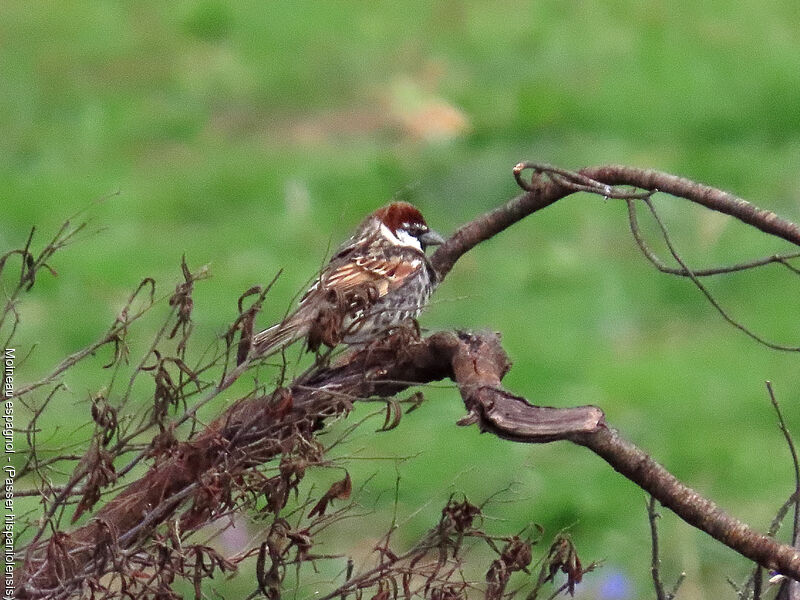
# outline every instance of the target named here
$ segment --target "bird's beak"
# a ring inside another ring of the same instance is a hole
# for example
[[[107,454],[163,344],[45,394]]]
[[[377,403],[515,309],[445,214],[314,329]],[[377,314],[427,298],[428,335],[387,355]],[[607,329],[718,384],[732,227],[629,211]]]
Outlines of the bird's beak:
[[[423,247],[443,244],[445,240],[439,233],[433,230],[429,230],[424,233],[418,236],[418,238]]]

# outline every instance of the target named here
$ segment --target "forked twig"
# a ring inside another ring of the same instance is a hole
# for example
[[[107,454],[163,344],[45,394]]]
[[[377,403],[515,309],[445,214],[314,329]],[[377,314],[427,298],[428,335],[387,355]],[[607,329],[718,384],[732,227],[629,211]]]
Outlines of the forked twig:
[[[646,503],[649,524],[650,526],[651,548],[651,575],[653,582],[657,600],[673,600],[677,595],[679,589],[686,577],[686,573],[682,571],[669,593],[665,591],[663,582],[661,578],[660,568],[661,562],[660,556],[658,526],[657,521],[661,516],[656,509],[656,500],[653,496],[649,496]]]
[[[705,277],[738,272],[756,268],[770,264],[776,263],[783,266],[793,273],[800,275],[800,270],[788,261],[800,257],[800,252],[781,255],[777,254],[732,265],[691,270],[691,272],[681,268],[668,267],[649,246],[645,240],[639,227],[636,212],[636,203],[632,200],[627,200],[628,211],[630,228],[635,241],[645,257],[661,272],[688,278],[692,275],[696,277]]]

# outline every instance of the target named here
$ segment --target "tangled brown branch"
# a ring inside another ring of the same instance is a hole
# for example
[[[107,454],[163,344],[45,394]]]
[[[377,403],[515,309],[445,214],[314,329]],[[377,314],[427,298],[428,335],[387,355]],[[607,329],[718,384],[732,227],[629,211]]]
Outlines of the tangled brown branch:
[[[323,450],[314,436],[327,419],[348,413],[356,399],[374,397],[391,398],[408,387],[449,378],[457,384],[467,411],[458,425],[473,425],[513,442],[536,443],[566,440],[588,448],[689,523],[762,566],[800,581],[800,552],[748,527],[678,480],[606,423],[602,410],[592,405],[558,409],[533,405],[500,385],[510,363],[496,335],[442,331],[422,340],[404,331],[331,363],[318,363],[285,386],[249,393],[205,426],[196,421],[197,410],[255,366],[240,349],[236,368],[227,371],[228,358],[236,351],[232,334],[237,331],[246,338],[252,333],[252,321],[268,289],[258,291],[252,308],[241,307],[224,350],[193,366],[187,362],[187,344],[191,333],[192,285],[198,278],[183,265],[184,280],[169,299],[173,310],[117,403],[97,397],[92,412],[96,427],[93,445],[81,459],[67,485],[41,491],[48,500],[45,520],[24,550],[24,565],[17,596],[21,598],[65,598],[80,591],[116,594],[103,576],[118,577],[117,586],[154,597],[169,598],[175,575],[198,581],[216,570],[229,571],[251,554],[231,560],[202,545],[187,545],[183,534],[262,499],[273,523],[258,552],[259,593],[276,598],[287,566],[314,559],[312,537],[333,502],[349,498],[352,482],[347,475],[312,506],[305,528],[291,527],[281,514],[308,467],[322,463]],[[540,164],[520,163],[513,172],[525,193],[458,229],[430,258],[441,282],[465,252],[520,220],[570,194],[581,191],[648,205],[654,192],[668,193],[729,215],[760,230],[800,246],[800,227],[730,194],[667,174],[625,167],[595,167],[572,172]],[[389,576],[415,566],[415,554],[389,556],[388,545],[379,568],[351,578],[328,596],[332,598],[368,585],[388,599],[408,583]],[[143,476],[127,484],[85,524],[67,533],[54,520],[69,502],[79,502],[75,515],[90,511],[112,484],[147,458],[154,460]],[[58,380],[61,374],[100,346],[115,344],[113,366],[121,362],[127,328],[133,319],[126,313],[96,345],[67,359],[42,380],[21,388],[22,395]],[[487,574],[487,597],[502,597],[512,572],[527,569],[524,549],[509,538]],[[117,412],[133,395],[133,380],[150,372],[156,384],[153,409],[122,426]],[[442,574],[445,565],[439,560],[431,577],[426,593],[455,598],[467,593]],[[573,583],[583,574],[577,556],[559,551]],[[156,343],[179,333],[178,346],[173,356],[159,354]],[[735,270],[730,268],[700,273],[690,270],[673,251],[682,268],[676,274],[692,278]],[[789,255],[753,262],[748,268],[778,262],[794,270]],[[176,430],[188,420],[197,431],[180,442]],[[385,427],[397,426],[399,411],[388,403]],[[149,444],[136,446],[135,440],[154,427],[160,431]],[[127,464],[114,473],[112,459],[133,452]],[[207,378],[223,361],[224,375],[212,382]],[[43,461],[31,460],[29,471],[40,472]],[[640,240],[634,212],[630,213],[631,228]],[[528,182],[521,176],[529,169],[534,175]]]

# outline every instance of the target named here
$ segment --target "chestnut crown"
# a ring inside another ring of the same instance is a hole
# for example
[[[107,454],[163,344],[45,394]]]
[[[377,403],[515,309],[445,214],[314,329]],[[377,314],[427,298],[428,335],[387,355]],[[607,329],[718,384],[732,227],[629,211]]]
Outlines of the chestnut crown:
[[[414,206],[409,203],[400,201],[392,203],[379,209],[372,214],[370,218],[378,220],[387,230],[384,234],[394,243],[415,247],[423,250],[430,245],[437,245],[444,242],[444,238],[434,230],[430,229],[420,211]]]

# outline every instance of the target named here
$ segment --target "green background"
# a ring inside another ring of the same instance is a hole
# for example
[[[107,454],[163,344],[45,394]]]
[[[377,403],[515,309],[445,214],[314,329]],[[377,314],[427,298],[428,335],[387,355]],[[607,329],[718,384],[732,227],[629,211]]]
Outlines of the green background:
[[[141,279],[150,275],[167,294],[179,280],[182,253],[193,269],[208,263],[214,278],[197,285],[194,335],[209,344],[235,316],[240,292],[283,271],[259,320],[264,327],[279,318],[334,247],[366,213],[399,194],[420,206],[432,226],[445,233],[518,193],[510,170],[519,159],[549,162],[567,168],[614,163],[661,169],[729,190],[797,222],[800,218],[800,6],[797,2],[545,2],[274,3],[246,2],[2,3],[0,20],[0,250],[20,246],[34,224],[39,247],[65,218],[110,193],[114,196],[87,211],[98,233],[67,249],[52,262],[60,276],[44,276],[20,304],[19,354],[37,348],[16,374],[22,382],[40,377],[61,358],[99,337]],[[754,527],[764,529],[793,487],[790,459],[768,402],[763,380],[772,379],[791,429],[800,431],[798,355],[767,350],[726,324],[690,282],[658,273],[639,255],[627,227],[624,204],[579,194],[535,215],[462,258],[420,321],[425,329],[469,328],[497,330],[515,364],[505,381],[509,389],[543,405],[597,404],[617,428],[684,480]],[[629,598],[651,595],[644,494],[587,451],[564,443],[541,446],[513,445],[453,424],[463,411],[452,385],[426,389],[427,403],[392,432],[375,435],[380,418],[362,427],[336,455],[416,457],[401,463],[400,517],[409,519],[397,536],[401,545],[432,524],[450,492],[463,490],[476,502],[513,483],[513,490],[488,508],[492,530],[511,534],[532,520],[552,534],[567,526],[585,561],[606,560],[578,591],[586,597]],[[775,266],[706,282],[731,314],[777,342],[800,345],[800,284],[787,271]],[[682,253],[696,267],[738,261],[789,249],[787,245],[682,201],[659,196],[656,201]],[[665,577],[688,573],[680,598],[734,597],[724,578],[742,579],[748,563],[703,535],[665,514],[662,541]],[[59,435],[87,434],[88,396],[102,386],[107,355],[101,351],[58,400]],[[395,467],[391,460],[350,460],[355,487],[377,471],[360,501],[375,512],[375,537],[388,526]],[[329,551],[350,542],[368,552],[371,538],[349,522],[324,543]],[[252,577],[242,576],[227,591],[253,589]],[[155,321],[136,332],[141,344],[155,331]],[[319,474],[320,486],[341,476],[332,469]]]

